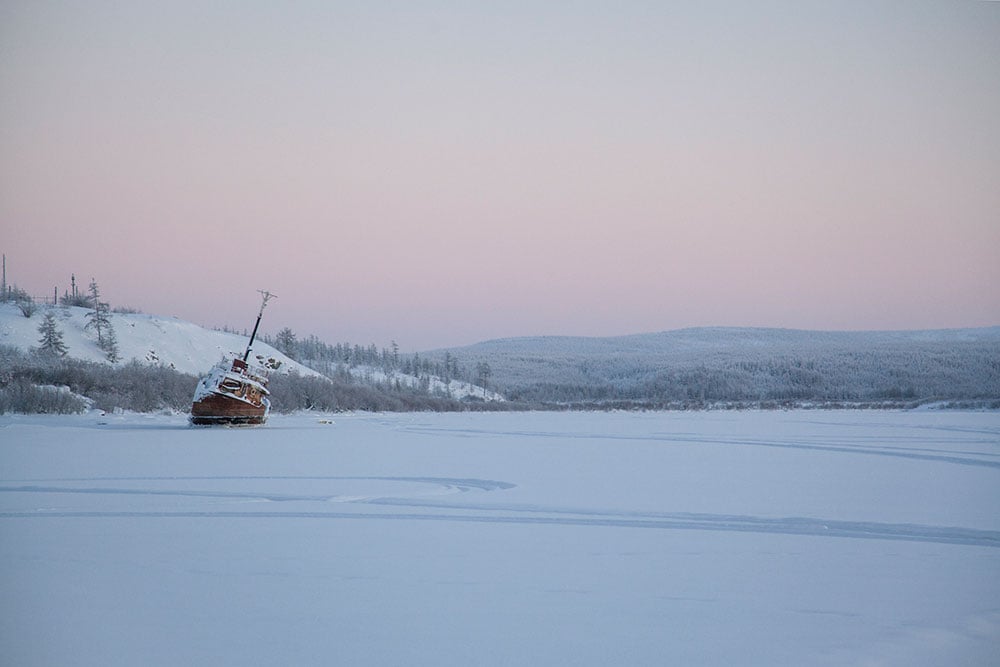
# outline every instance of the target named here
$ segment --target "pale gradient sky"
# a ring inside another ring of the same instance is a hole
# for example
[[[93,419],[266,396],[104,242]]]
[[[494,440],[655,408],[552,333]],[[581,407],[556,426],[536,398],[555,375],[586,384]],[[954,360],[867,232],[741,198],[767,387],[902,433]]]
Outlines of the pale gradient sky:
[[[0,251],[7,254],[8,280],[40,296],[95,276],[110,302],[210,325],[251,326],[262,287],[279,294],[264,322],[268,332],[288,325],[301,336],[422,349],[522,334],[617,335],[705,325],[846,329],[946,328],[1000,324],[1000,3],[772,2],[56,2],[0,0]]]

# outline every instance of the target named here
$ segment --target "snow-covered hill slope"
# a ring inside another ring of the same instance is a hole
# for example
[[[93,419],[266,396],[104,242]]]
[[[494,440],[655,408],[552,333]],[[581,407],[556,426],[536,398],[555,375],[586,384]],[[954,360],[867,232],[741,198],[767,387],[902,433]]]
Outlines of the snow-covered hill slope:
[[[200,376],[209,370],[224,354],[243,354],[248,340],[246,336],[209,329],[177,318],[143,314],[111,313],[110,317],[116,335],[121,363],[137,360],[141,363],[162,364],[183,373]],[[95,335],[85,329],[90,308],[40,306],[31,318],[25,318],[15,303],[0,303],[0,345],[8,345],[25,351],[38,347],[41,335],[38,329],[47,310],[53,312],[71,358],[106,363],[106,356],[97,344]],[[491,401],[505,400],[500,394],[459,380],[444,381],[431,375],[420,378],[399,372],[386,374],[383,370],[366,366],[355,366],[343,369],[363,384],[399,385],[409,387],[426,387],[428,392],[458,399],[476,397]],[[293,360],[258,338],[253,345],[253,356],[260,356],[279,373],[296,372],[304,376],[324,377],[319,373]]]
[[[445,380],[436,376],[424,376],[418,377],[397,371],[387,372],[380,368],[362,365],[345,368],[355,378],[359,379],[363,384],[374,385],[392,386],[396,383],[410,388],[423,387],[431,394],[461,400],[470,398],[501,402],[506,400],[502,394],[465,381],[454,379]]]
[[[110,317],[117,339],[120,359],[124,362],[136,360],[142,363],[162,364],[183,373],[199,376],[206,372],[224,355],[229,353],[242,354],[249,338],[240,335],[207,329],[184,320],[145,314],[130,314],[112,313]],[[106,362],[105,353],[98,347],[94,334],[85,330],[89,309],[76,307],[39,307],[31,318],[25,318],[14,303],[0,303],[0,345],[8,345],[25,351],[38,347],[41,335],[38,330],[47,309],[54,313],[69,356],[89,361]],[[259,340],[254,343],[253,355],[280,362],[275,372],[289,372],[293,370],[303,375],[320,376],[316,372],[292,360],[271,346]]]

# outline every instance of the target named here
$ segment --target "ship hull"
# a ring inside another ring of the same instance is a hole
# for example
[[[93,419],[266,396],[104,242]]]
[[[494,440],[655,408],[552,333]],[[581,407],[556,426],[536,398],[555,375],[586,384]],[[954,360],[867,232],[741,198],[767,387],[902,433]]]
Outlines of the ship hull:
[[[192,403],[190,422],[196,425],[260,425],[266,422],[270,406],[267,387],[267,369],[252,365],[238,358],[222,360],[198,383]]]
[[[200,399],[192,404],[190,420],[193,425],[260,425],[265,423],[268,411],[265,405],[256,405],[222,395],[213,393]]]

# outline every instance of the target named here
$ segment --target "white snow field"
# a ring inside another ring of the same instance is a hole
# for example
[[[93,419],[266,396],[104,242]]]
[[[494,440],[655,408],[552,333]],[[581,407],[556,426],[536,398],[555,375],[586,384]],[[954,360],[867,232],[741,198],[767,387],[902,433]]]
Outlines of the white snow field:
[[[907,412],[785,412],[403,414],[274,416],[265,428],[190,428],[182,415],[0,416],[0,663],[7,665],[931,665],[997,665],[1000,654],[1000,412]]]

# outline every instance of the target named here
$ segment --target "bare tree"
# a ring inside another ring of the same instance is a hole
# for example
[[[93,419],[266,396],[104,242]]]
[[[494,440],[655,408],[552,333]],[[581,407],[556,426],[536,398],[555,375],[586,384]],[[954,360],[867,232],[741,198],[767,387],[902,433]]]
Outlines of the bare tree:
[[[487,362],[484,361],[477,364],[477,382],[482,386],[484,400],[487,395],[487,388],[489,380],[492,375],[492,370]]]
[[[297,359],[297,338],[293,331],[289,328],[285,327],[278,332],[275,339],[275,347],[284,354],[290,358]]]
[[[37,305],[31,297],[28,297],[17,300],[17,304],[22,314],[27,318],[31,318],[37,310]]]

